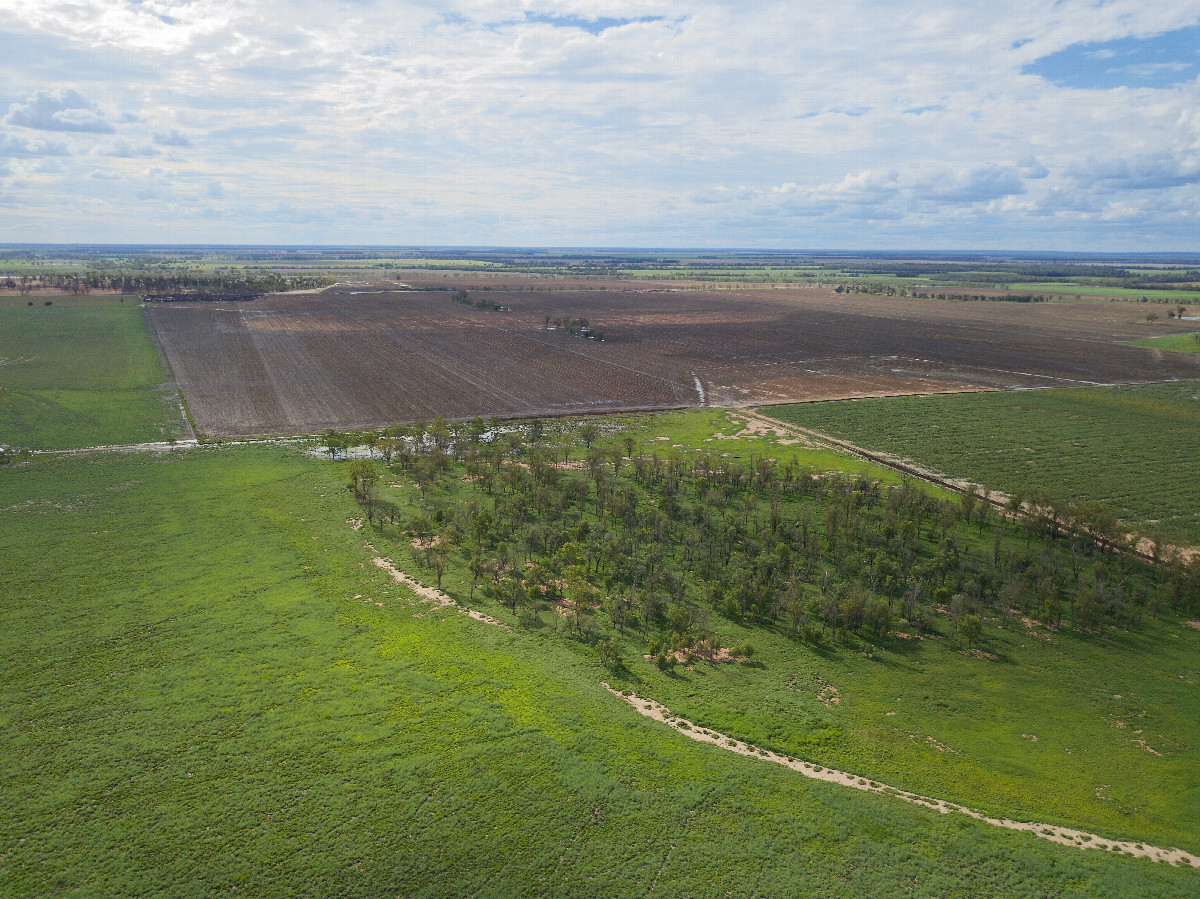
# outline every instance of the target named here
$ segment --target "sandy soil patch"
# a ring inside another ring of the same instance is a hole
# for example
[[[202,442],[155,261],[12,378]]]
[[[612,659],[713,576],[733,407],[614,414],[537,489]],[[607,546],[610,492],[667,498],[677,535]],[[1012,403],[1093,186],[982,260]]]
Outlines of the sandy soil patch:
[[[809,778],[867,792],[887,795],[946,814],[961,813],[984,823],[1009,830],[1030,832],[1043,839],[1082,849],[1101,849],[1164,862],[1200,867],[1200,857],[1176,848],[1164,849],[1140,842],[1114,841],[1081,831],[1061,826],[991,817],[973,809],[903,790],[846,772],[824,767],[772,752],[695,725],[659,703],[631,694],[622,694],[603,682],[605,689],[625,702],[643,716],[665,724],[692,740],[713,745],[725,750],[782,766]]]
[[[504,629],[511,632],[511,628],[498,620],[472,609],[461,606],[452,598],[438,589],[424,585],[398,570],[389,560],[376,556],[373,560],[375,565],[390,574],[394,581],[408,588],[421,599],[429,603],[434,611],[443,608],[451,608],[455,611],[477,621]]]
[[[710,647],[702,645],[694,645],[685,649],[675,650],[673,654],[677,664],[683,664],[687,662],[690,654],[693,660],[706,662],[710,664],[735,663],[749,662],[749,658],[732,655],[728,648],[723,647],[715,651]],[[646,660],[653,661],[655,656],[643,655]]]
[[[807,692],[804,688],[815,689],[817,700],[828,707],[841,703],[839,689],[826,681],[823,676],[817,676],[814,688],[813,683],[797,674],[786,683],[787,688],[799,693]]]
[[[1182,622],[1187,626],[1196,629],[1200,630],[1200,619],[1186,619]]]
[[[711,439],[736,439],[766,437],[776,437],[779,444],[786,445],[802,444],[810,447],[814,445],[808,438],[785,425],[743,410],[729,417],[742,428],[736,433],[727,434],[716,432]]]
[[[309,295],[322,293],[332,287],[338,286],[338,284],[328,285],[323,287],[319,287],[278,292],[272,295],[282,296],[297,295]]]
[[[1146,741],[1141,735],[1143,731],[1139,729],[1132,732],[1138,737],[1132,741],[1132,742],[1144,750],[1158,757],[1163,757],[1163,753],[1149,746]]]
[[[926,736],[924,743],[942,753],[958,754],[958,751],[941,742],[930,736]],[[915,735],[909,735],[915,741],[916,739]]]
[[[970,649],[959,649],[958,653],[968,657],[992,661],[997,660],[997,656],[989,652],[975,648]]]
[[[1181,545],[1167,544],[1160,546],[1160,556],[1164,559],[1176,558],[1188,565],[1200,556],[1200,547]],[[1135,545],[1136,551],[1147,557],[1153,557],[1154,541],[1147,537],[1140,536],[1135,533],[1126,534],[1126,539]]]

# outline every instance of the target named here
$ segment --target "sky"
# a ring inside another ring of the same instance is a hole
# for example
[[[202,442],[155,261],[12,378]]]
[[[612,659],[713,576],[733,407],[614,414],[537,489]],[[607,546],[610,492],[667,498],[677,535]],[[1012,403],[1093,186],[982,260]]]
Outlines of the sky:
[[[1200,251],[1200,3],[1175,0],[1049,0],[802,3],[650,0],[509,2],[428,0],[0,0],[0,242],[163,243],[825,249],[987,249],[1119,252]]]

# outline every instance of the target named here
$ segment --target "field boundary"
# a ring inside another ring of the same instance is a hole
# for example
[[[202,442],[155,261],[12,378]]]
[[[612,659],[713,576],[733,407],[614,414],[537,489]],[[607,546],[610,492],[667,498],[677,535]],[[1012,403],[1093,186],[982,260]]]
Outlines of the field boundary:
[[[141,304],[143,322],[150,337],[157,351],[164,370],[168,377],[168,381],[158,386],[165,391],[170,390],[174,395],[177,404],[189,439],[193,442],[198,442],[198,436],[191,414],[187,407],[184,395],[163,343],[151,316],[146,313],[145,303]]]
[[[663,723],[692,740],[713,745],[724,750],[782,766],[812,779],[877,794],[887,795],[946,814],[960,813],[992,826],[1015,831],[1029,832],[1043,839],[1073,848],[1111,851],[1170,864],[1200,867],[1200,857],[1177,848],[1166,849],[1141,842],[1113,840],[1063,826],[991,817],[975,809],[893,787],[858,775],[814,764],[792,757],[781,755],[702,727],[673,713],[669,708],[655,701],[629,693],[623,693],[602,682],[604,688],[628,704],[642,716]]]
[[[775,418],[763,413],[758,406],[749,406],[734,410],[739,414],[773,427],[781,428],[794,434],[826,445],[872,463],[881,465],[899,472],[960,494],[967,492],[968,481],[951,477],[919,466],[906,460],[902,461],[890,455],[868,450],[849,442],[818,431]],[[991,496],[986,498],[981,495],[980,499],[985,500],[998,510],[1010,514],[1005,504],[1008,497],[990,490]],[[994,499],[998,495],[1004,499]]]
[[[758,408],[746,407],[735,411],[767,425],[780,428],[813,441],[822,442],[834,449],[842,451],[866,461],[883,466],[958,494],[966,494],[971,486],[981,486],[965,479],[954,478],[916,465],[907,460],[901,461],[890,455],[868,450],[830,435],[771,417],[760,412]],[[1002,516],[1015,520],[1028,517],[1025,512],[1014,512],[1007,504],[1009,497],[1000,491],[989,490],[986,496],[981,492],[977,494],[979,500],[987,503]],[[1135,533],[1130,535],[1131,545],[1119,549],[1148,562],[1155,562],[1155,557],[1149,552],[1138,548],[1146,538]],[[1186,545],[1177,545],[1172,548],[1187,555],[1196,549]]]

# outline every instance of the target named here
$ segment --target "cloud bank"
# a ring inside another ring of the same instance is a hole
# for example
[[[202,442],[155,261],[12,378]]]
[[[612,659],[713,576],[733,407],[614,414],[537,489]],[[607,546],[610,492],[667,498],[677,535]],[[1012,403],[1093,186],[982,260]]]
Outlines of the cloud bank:
[[[6,200],[0,241],[199,242],[846,248],[988,248],[1086,250],[1196,250],[1200,224],[1200,18],[1194,4],[1020,0],[1000,6],[971,0],[949,6],[862,0],[820,8],[781,2],[634,0],[496,3],[195,0],[1,0],[0,189]]]

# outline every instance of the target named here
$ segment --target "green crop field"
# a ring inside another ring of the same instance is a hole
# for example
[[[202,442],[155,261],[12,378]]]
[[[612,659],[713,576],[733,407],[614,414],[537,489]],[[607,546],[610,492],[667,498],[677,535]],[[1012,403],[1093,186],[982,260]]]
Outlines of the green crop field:
[[[1169,351],[1192,353],[1200,353],[1200,332],[1185,334],[1177,334],[1148,338],[1135,342],[1131,345]]]
[[[351,528],[359,511],[346,487],[346,467],[278,447],[209,447],[165,455],[104,454],[10,466],[0,479],[0,641],[6,662],[0,678],[1,893],[5,895],[345,895],[669,895],[1195,896],[1196,871],[1058,845],[893,800],[814,782],[780,768],[694,743],[639,716],[599,686],[606,673],[588,642],[509,619],[511,632],[417,604],[370,563],[375,553],[405,545],[394,529]],[[1087,639],[1021,630],[988,638],[1000,660],[968,659],[933,635],[913,650],[889,647],[870,660],[841,649],[818,650],[756,631],[756,662],[668,676],[632,657],[624,683],[693,717],[767,744],[787,742],[786,731],[820,717],[831,739],[811,746],[881,770],[995,807],[1024,808],[1030,796],[1005,797],[1008,786],[1060,773],[1039,810],[1120,836],[1197,846],[1193,749],[1179,722],[1193,721],[1198,632],[1151,621],[1138,634]],[[905,747],[891,764],[887,744],[869,748],[887,729],[894,692],[898,702],[893,744],[937,734],[959,755]],[[843,703],[827,709],[802,694],[817,671],[842,690]],[[1126,747],[1115,718],[1142,729],[1161,756]],[[970,707],[1028,691],[1009,715],[994,720]],[[982,796],[965,795],[985,782],[989,760],[997,782]],[[1077,705],[1060,723],[1044,706]]]
[[[32,307],[25,298],[4,298],[0,303],[0,444],[31,449],[56,449],[168,440],[184,436],[183,423],[173,394],[165,394],[159,386],[168,379],[146,328],[141,309],[134,298],[106,297],[56,297],[49,301],[38,297]]]
[[[1138,300],[1145,298],[1151,301],[1193,303],[1200,302],[1200,290],[1184,288],[1131,288],[1102,285],[1090,285],[1072,282],[1016,282],[1007,285],[1007,289],[1018,292],[1042,292],[1074,295],[1082,297],[1097,296]]]
[[[842,438],[869,449],[892,453],[951,476],[967,478],[1002,492],[1041,487],[1063,496],[1107,504],[1132,528],[1148,534],[1159,531],[1176,540],[1200,542],[1200,382],[1175,382],[1152,385],[869,399],[769,407],[772,416]]]

